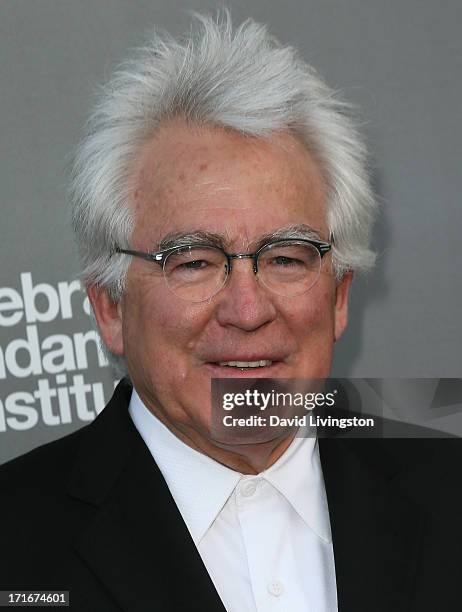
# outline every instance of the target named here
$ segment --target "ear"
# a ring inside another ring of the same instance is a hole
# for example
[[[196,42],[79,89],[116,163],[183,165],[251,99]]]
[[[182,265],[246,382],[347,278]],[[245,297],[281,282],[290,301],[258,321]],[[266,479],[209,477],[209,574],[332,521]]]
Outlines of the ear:
[[[348,271],[343,276],[340,282],[337,284],[335,298],[335,306],[334,337],[335,341],[339,340],[347,326],[348,320],[348,307],[349,291],[353,276],[353,271]]]
[[[109,295],[106,289],[95,285],[87,286],[87,291],[98,326],[101,337],[104,343],[113,354],[120,355],[124,355],[124,348],[122,328],[122,310],[120,302],[114,302]]]

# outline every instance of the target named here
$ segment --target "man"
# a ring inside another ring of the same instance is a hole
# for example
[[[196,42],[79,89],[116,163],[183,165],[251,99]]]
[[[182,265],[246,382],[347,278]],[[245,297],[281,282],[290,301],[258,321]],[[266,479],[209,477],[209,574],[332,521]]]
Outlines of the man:
[[[349,289],[354,272],[372,267],[369,234],[376,207],[366,178],[364,149],[343,105],[293,50],[279,46],[264,28],[249,20],[233,33],[228,16],[220,24],[201,17],[199,27],[183,42],[157,36],[141,54],[114,77],[94,114],[75,160],[72,181],[73,219],[85,268],[83,274],[102,339],[114,364],[127,375],[109,404],[92,425],[7,465],[1,473],[3,545],[0,578],[2,589],[70,590],[71,609],[103,611],[192,610],[266,611],[455,610],[460,531],[451,520],[460,507],[460,494],[448,492],[443,480],[455,475],[458,446],[446,442],[435,462],[435,445],[406,441],[389,445],[372,440],[345,441],[295,438],[288,432],[256,442],[214,437],[210,387],[212,378],[324,378],[329,375],[334,344],[346,328]],[[443,507],[453,528],[452,537],[440,520]]]

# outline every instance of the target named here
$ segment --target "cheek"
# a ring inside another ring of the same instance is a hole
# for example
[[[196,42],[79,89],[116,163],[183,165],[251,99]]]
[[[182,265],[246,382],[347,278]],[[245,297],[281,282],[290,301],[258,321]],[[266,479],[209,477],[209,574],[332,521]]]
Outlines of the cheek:
[[[297,298],[293,298],[292,302],[286,310],[286,319],[294,332],[302,334],[310,334],[322,331],[325,334],[327,329],[333,332],[334,322],[334,297],[331,289],[327,287]]]
[[[124,342],[131,354],[138,354],[139,359],[143,359],[149,364],[156,364],[156,370],[161,370],[163,375],[172,368],[175,373],[180,374],[197,338],[206,324],[207,315],[196,308],[171,296],[166,297],[157,291],[157,295],[144,296],[144,299],[133,299],[133,303],[140,305],[136,308],[127,310],[124,317]]]
[[[297,348],[294,364],[297,370],[294,374],[303,378],[307,376],[317,378],[323,378],[329,375],[332,359],[334,339],[334,301],[332,289],[328,287],[319,287],[315,293],[310,293],[293,305],[286,319],[291,335],[296,338]]]

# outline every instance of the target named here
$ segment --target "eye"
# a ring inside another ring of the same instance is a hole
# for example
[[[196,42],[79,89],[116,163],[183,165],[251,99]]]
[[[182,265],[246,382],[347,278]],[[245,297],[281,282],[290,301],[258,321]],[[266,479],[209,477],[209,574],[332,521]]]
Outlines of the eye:
[[[181,264],[177,266],[177,267],[189,270],[197,270],[202,269],[208,266],[209,264],[210,263],[204,260],[192,260],[194,261],[189,261]]]
[[[177,250],[170,255],[167,259],[164,268],[164,273],[167,278],[174,278],[176,282],[203,282],[220,275],[223,268],[223,264],[226,259],[222,252],[212,247],[186,247]]]
[[[273,259],[273,263],[283,267],[299,265],[303,265],[303,262],[297,259],[280,255],[282,256],[278,256]]]

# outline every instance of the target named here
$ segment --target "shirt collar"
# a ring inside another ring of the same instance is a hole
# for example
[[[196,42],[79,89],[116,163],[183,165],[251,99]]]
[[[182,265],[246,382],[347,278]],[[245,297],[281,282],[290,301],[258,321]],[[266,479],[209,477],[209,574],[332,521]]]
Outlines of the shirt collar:
[[[134,389],[128,409],[131,418],[161,471],[173,497],[197,547],[216,518],[239,482],[244,476],[190,447],[171,432],[143,403]],[[273,486],[286,498],[302,519],[318,536],[327,541],[331,542],[331,534],[327,502],[317,442],[316,438],[296,438],[283,455],[269,468],[253,478],[263,478]]]
[[[134,389],[129,406],[130,416],[152,455],[164,477],[172,495],[189,530],[194,541],[197,546],[231,495],[242,475],[190,447],[177,437],[158,419],[144,405]]]
[[[327,499],[319,454],[318,442],[315,437],[296,437],[282,456],[269,468],[259,475],[272,484],[290,503],[302,519],[319,537],[328,542],[332,540]]]

